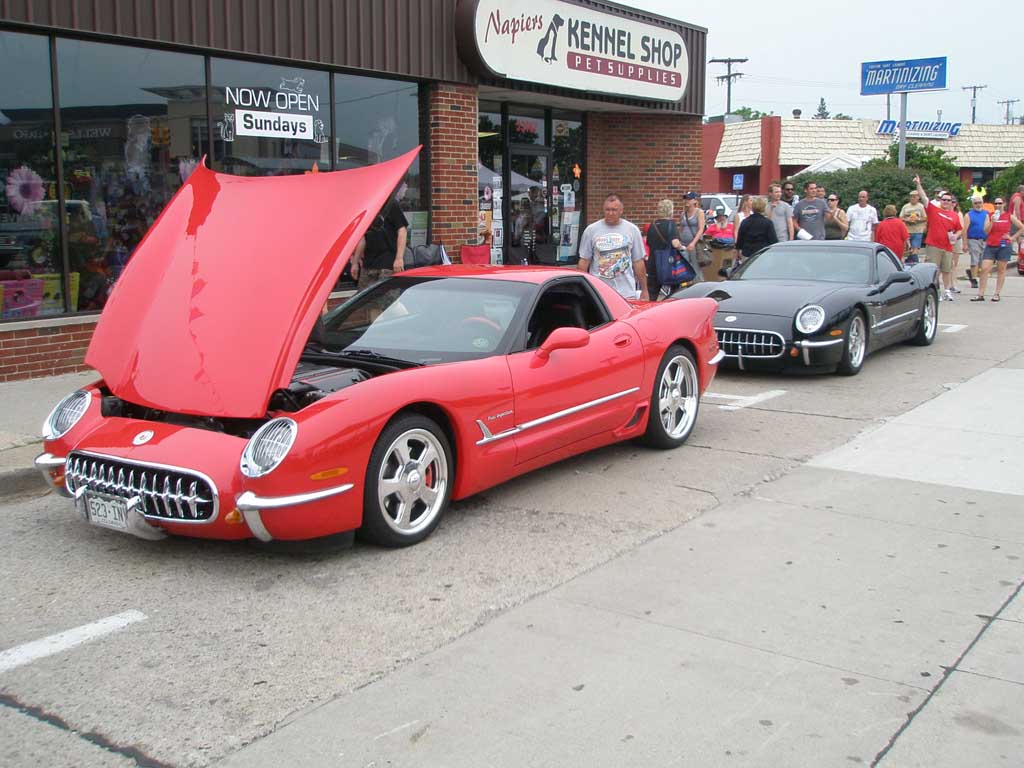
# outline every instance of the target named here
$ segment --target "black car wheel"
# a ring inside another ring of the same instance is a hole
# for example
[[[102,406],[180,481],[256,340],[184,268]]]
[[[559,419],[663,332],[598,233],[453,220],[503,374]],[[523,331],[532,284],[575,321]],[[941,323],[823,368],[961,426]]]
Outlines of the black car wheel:
[[[436,528],[448,505],[454,474],[451,450],[445,433],[433,420],[417,414],[406,414],[392,421],[381,433],[371,455],[366,475],[362,528],[358,529],[360,537],[376,544],[387,547],[402,547],[421,542]]]
[[[652,390],[647,428],[642,440],[647,446],[663,449],[671,449],[682,445],[693,431],[698,416],[700,390],[697,369],[692,353],[682,345],[673,345],[667,350],[660,363]]]
[[[852,376],[860,372],[867,352],[868,334],[863,313],[859,310],[855,310],[848,323],[845,330],[845,341],[843,347],[843,356],[837,368],[837,372],[842,375]]]
[[[935,338],[938,324],[938,304],[935,289],[929,289],[925,295],[921,318],[916,335],[910,339],[910,343],[919,346],[927,346],[932,344]]]

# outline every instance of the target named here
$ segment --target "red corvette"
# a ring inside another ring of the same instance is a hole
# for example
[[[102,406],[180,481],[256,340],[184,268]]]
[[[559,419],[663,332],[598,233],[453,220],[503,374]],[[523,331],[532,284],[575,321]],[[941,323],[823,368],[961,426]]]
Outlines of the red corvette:
[[[320,316],[327,294],[377,211],[405,173],[412,154],[366,169],[288,177],[244,178],[220,175],[201,166],[167,206],[125,269],[100,319],[85,359],[103,378],[57,404],[44,426],[45,451],[36,461],[55,488],[70,495],[86,521],[153,540],[169,534],[226,539],[299,540],[355,531],[383,546],[410,545],[430,535],[449,504],[525,472],[612,442],[638,437],[659,448],[682,445],[696,424],[700,394],[712,380],[720,357],[712,322],[717,306],[712,298],[631,304],[591,276],[565,269],[446,266],[409,271],[362,292],[329,314]]]

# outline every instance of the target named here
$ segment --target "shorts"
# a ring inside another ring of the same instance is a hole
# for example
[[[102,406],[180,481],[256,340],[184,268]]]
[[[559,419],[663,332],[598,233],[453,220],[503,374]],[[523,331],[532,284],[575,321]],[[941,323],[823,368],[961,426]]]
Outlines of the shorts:
[[[357,282],[358,289],[362,290],[391,277],[395,272],[391,269],[364,269],[360,270]]]
[[[985,239],[968,239],[968,248],[970,255],[970,261],[972,266],[978,266],[982,260],[986,247],[986,243]]]
[[[1011,260],[1012,250],[1009,241],[1005,241],[998,246],[986,245],[984,251],[984,261],[1008,262]]]
[[[949,273],[953,271],[953,252],[929,245],[926,248],[925,262],[932,263],[938,265],[941,273]]]
[[[916,249],[920,249],[923,243],[925,232],[920,232],[918,233],[910,233],[909,236],[910,244],[911,248]]]

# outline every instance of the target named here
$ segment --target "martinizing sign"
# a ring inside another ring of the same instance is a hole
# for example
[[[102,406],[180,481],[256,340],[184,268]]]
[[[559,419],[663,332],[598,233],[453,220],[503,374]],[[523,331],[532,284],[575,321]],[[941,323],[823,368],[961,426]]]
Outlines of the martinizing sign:
[[[564,0],[524,0],[514,3],[503,0],[459,0],[456,18],[457,41],[462,59],[480,74],[582,90],[646,99],[677,101],[683,97],[689,73],[688,57],[684,40],[677,30],[589,8]]]
[[[892,60],[861,63],[861,95],[882,95],[894,93],[904,93],[917,91],[940,90],[946,89],[947,57],[910,60]]]

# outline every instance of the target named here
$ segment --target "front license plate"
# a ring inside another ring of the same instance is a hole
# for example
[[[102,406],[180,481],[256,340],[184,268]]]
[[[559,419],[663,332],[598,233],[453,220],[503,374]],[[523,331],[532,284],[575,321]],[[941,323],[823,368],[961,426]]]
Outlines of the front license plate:
[[[95,525],[121,531],[126,531],[128,527],[127,519],[128,515],[127,504],[125,500],[117,497],[90,493],[86,493],[85,498],[89,521]]]

